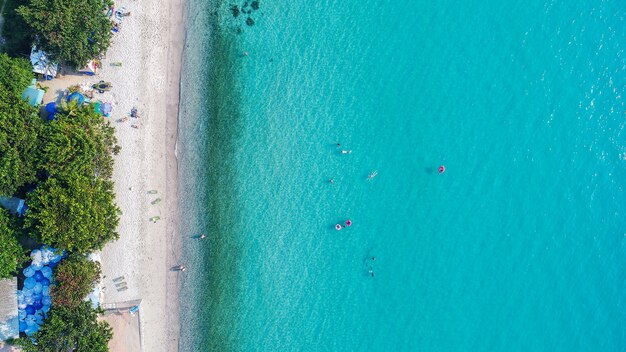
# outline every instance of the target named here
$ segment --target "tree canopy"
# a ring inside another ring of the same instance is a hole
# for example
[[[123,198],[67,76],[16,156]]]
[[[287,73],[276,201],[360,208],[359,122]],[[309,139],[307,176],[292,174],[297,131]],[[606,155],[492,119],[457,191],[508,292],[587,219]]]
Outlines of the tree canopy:
[[[113,128],[97,114],[92,106],[84,106],[80,107],[70,104],[62,107],[63,111],[57,115],[58,119],[45,124],[43,128],[41,147],[41,164],[50,176],[63,179],[75,175],[83,175],[89,177],[99,177],[105,179],[110,179],[113,168],[112,154],[116,154],[119,150]]]
[[[20,265],[25,259],[24,251],[18,242],[14,231],[10,225],[10,216],[6,210],[0,207],[0,279],[12,277],[16,273],[18,265]]]
[[[74,307],[78,306],[83,300],[93,289],[95,284],[100,279],[100,266],[98,262],[88,260],[84,255],[71,255],[60,263],[54,272],[54,284],[51,289],[51,294],[54,306]]]
[[[20,59],[12,59],[0,53],[0,195],[9,196],[14,195],[18,188],[26,184],[36,181],[38,150],[39,139],[42,121],[37,115],[36,110],[21,99],[21,93],[29,84],[33,76],[27,61]]]
[[[113,336],[111,326],[106,322],[97,320],[100,311],[92,308],[90,302],[83,301],[75,307],[54,306],[38,332],[33,335],[38,345],[34,345],[30,339],[20,339],[17,341],[23,348],[24,352],[57,352],[61,351],[68,352],[72,351],[81,352],[104,352],[108,351],[108,343]]]
[[[31,64],[28,60],[20,58],[12,58],[5,54],[0,54],[0,84],[10,92],[19,97],[26,87],[30,85],[31,81],[34,77]]]
[[[112,35],[112,24],[105,13],[112,4],[111,0],[29,0],[27,4],[19,7],[17,11],[23,18],[26,24],[31,27],[36,36],[38,45],[56,60],[70,64],[77,68],[83,67],[92,59],[96,58],[108,49]]]
[[[79,253],[87,253],[91,251],[100,249],[110,240],[117,239],[120,235],[115,231],[119,221],[119,210],[114,201],[113,185],[111,181],[76,175],[72,175],[63,180],[52,178],[48,179],[27,196],[28,209],[25,216],[25,226],[37,240],[55,247]]]

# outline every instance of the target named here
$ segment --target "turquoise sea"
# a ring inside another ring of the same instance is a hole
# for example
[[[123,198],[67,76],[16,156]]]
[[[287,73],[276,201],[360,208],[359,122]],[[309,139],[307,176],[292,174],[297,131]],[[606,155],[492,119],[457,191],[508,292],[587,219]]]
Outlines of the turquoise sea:
[[[181,351],[626,351],[626,182],[625,85],[626,7],[622,1],[510,0],[400,2],[387,0],[260,1],[258,11],[244,1],[188,0],[182,91],[179,145],[184,262],[189,267],[181,287]],[[351,218],[353,225],[336,232],[333,225]],[[209,235],[204,241],[191,238],[201,233]],[[444,175],[436,172],[440,164],[446,167]],[[368,182],[367,176],[376,169],[377,176]]]

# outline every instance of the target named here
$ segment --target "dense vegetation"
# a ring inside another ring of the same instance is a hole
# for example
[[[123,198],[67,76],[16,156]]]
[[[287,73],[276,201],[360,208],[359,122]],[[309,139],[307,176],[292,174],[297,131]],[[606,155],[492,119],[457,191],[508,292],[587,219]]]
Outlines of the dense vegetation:
[[[106,15],[106,11],[113,3],[108,0],[29,0],[25,5],[18,7],[17,11],[35,35],[37,45],[48,53],[54,59],[78,68],[85,66],[87,62],[95,58],[106,51],[110,44],[112,34],[111,30],[112,24]]]
[[[33,77],[28,61],[21,59],[12,59],[4,54],[0,54],[0,195],[8,196],[13,194],[22,186],[36,181],[38,148],[40,132],[42,121],[36,114],[36,110],[21,99],[21,93]]]
[[[108,343],[112,337],[112,329],[106,322],[98,321],[97,316],[101,311],[92,308],[91,303],[82,301],[75,307],[56,306],[50,312],[49,316],[45,321],[40,330],[33,336],[37,342],[37,346],[33,344],[30,339],[20,339],[19,344],[22,345],[24,352],[45,352],[76,351],[103,352],[108,351]]]
[[[51,294],[53,305],[40,330],[33,336],[38,344],[34,345],[30,339],[19,339],[17,343],[23,345],[25,351],[107,351],[112,332],[108,324],[97,319],[100,312],[83,300],[100,278],[100,265],[87,260],[85,254],[101,248],[109,241],[118,238],[116,230],[120,212],[114,201],[113,185],[111,178],[113,167],[113,155],[119,151],[113,128],[89,105],[66,104],[62,106],[54,121],[45,121],[39,117],[37,109],[31,107],[21,99],[21,94],[33,77],[27,62],[0,54],[0,195],[9,197],[18,196],[26,199],[28,208],[24,217],[19,218],[0,207],[0,278],[14,276],[26,258],[17,238],[18,234],[65,251],[69,255],[56,268]]]
[[[10,224],[10,218],[8,212],[4,209],[0,208],[0,279],[12,277],[16,272],[19,265],[25,260],[24,251],[19,244],[15,235],[15,231]]]
[[[53,305],[74,308],[78,306],[82,301],[94,288],[96,283],[100,277],[100,266],[98,262],[88,260],[85,256],[77,255],[73,255],[64,260],[55,270],[54,275],[54,286],[52,286],[51,293],[53,300]]]

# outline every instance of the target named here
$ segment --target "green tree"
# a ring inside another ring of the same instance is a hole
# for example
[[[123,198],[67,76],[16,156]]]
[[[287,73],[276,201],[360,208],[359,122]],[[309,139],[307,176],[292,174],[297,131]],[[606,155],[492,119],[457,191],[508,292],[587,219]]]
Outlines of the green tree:
[[[30,26],[38,39],[38,45],[55,59],[70,64],[77,68],[85,66],[88,61],[95,58],[106,51],[110,44],[112,23],[107,17],[105,13],[112,4],[111,0],[29,0],[27,5],[18,7],[17,11],[23,18],[26,24]]]
[[[82,254],[100,249],[110,240],[117,239],[120,235],[115,231],[119,221],[119,209],[114,202],[113,185],[111,181],[77,175],[72,175],[63,180],[52,178],[48,179],[27,196],[28,209],[25,216],[24,223],[25,228],[39,241],[53,246]]]
[[[108,351],[108,343],[113,336],[112,329],[108,323],[104,321],[98,321],[98,315],[103,311],[91,308],[91,302],[83,302],[74,307],[53,306],[48,317],[45,320],[39,331],[35,333],[33,337],[37,343],[35,346],[30,339],[20,339],[15,342],[23,347],[24,352],[69,352],[73,351],[78,352],[104,352]]]
[[[26,258],[24,254],[24,251],[19,244],[15,235],[15,232],[10,224],[10,216],[6,210],[0,207],[0,279],[12,277],[17,271],[18,266],[22,264]]]
[[[62,261],[54,271],[54,284],[51,289],[51,294],[54,306],[77,307],[83,300],[93,289],[100,276],[100,266],[98,262],[91,261],[82,255],[71,255]]]
[[[0,54],[0,195],[9,196],[14,194],[18,188],[25,184],[36,181],[37,170],[36,165],[38,154],[38,147],[42,120],[37,116],[36,110],[21,99],[21,93],[30,83],[33,76],[27,61],[20,59],[12,59],[4,54]]]
[[[30,85],[31,81],[34,77],[31,64],[28,60],[20,58],[12,58],[5,54],[0,54],[0,84],[10,92],[19,97],[26,87]]]
[[[105,179],[110,179],[113,171],[113,161],[112,154],[117,154],[119,150],[113,127],[96,112],[93,106],[77,106],[74,102],[61,106],[62,113],[57,114],[58,119],[45,124],[43,130],[41,141],[41,165],[48,173],[52,177],[63,179],[76,175],[83,175],[87,177],[99,177]]]
[[[37,160],[39,153],[39,143],[42,121],[36,114],[33,108],[20,98],[13,95],[6,89],[0,85],[0,195],[9,196],[14,194],[19,187],[37,180]]]

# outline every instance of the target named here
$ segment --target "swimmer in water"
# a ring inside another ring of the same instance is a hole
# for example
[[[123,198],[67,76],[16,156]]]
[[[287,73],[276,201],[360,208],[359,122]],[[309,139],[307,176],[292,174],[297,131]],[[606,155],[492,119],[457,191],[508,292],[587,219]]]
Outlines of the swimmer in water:
[[[331,184],[334,184],[334,179],[330,178],[332,179],[330,179],[327,181]]]
[[[369,271],[370,276],[373,277],[374,277],[374,272],[371,268]]]
[[[377,176],[378,172],[376,169],[375,171],[374,171],[368,175],[368,180],[371,180]]]
[[[202,239],[206,238],[206,235],[205,234],[201,234],[199,238]]]

